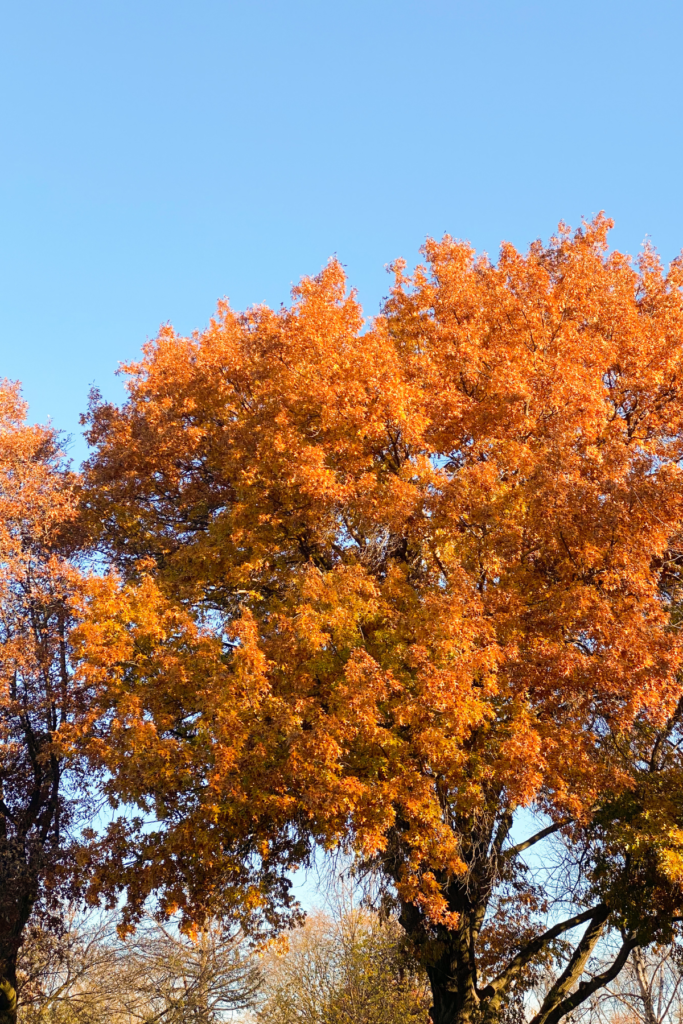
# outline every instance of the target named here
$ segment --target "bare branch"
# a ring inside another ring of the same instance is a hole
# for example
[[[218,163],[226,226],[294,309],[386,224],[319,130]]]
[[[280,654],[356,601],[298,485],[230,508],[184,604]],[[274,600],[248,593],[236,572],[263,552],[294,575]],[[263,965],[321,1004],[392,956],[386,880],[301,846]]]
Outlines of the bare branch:
[[[562,828],[571,823],[573,819],[568,819],[560,822],[554,823],[540,831],[526,840],[506,850],[502,855],[505,859],[511,859],[540,841],[547,836],[557,832]]]
[[[555,1005],[550,1012],[544,1015],[543,1010],[532,1020],[531,1024],[558,1024],[559,1021],[601,988],[607,985],[617,977],[624,966],[631,952],[638,944],[637,939],[625,939],[619,953],[608,970],[596,976],[589,981],[581,982],[575,992]]]
[[[547,994],[539,1012],[534,1019],[533,1024],[546,1024],[549,1016],[571,990],[581,976],[588,960],[600,937],[609,913],[608,907],[604,907],[602,911],[593,918],[581,939],[565,969]]]

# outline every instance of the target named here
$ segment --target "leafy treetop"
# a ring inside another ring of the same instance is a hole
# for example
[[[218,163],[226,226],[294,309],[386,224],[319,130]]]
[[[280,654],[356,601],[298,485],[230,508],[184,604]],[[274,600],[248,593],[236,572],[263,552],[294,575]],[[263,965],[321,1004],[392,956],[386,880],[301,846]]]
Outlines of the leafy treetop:
[[[106,694],[99,706],[101,741],[92,753],[110,774],[112,794],[153,813],[158,826],[120,820],[115,837],[126,871],[102,854],[96,884],[112,893],[127,884],[133,918],[152,889],[191,916],[219,902],[272,914],[288,907],[286,869],[308,857],[313,844],[346,846],[379,865],[396,889],[411,930],[459,936],[466,922],[476,943],[516,809],[534,804],[558,827],[600,830],[595,813],[637,791],[640,759],[625,755],[621,738],[638,727],[664,736],[680,699],[681,644],[675,621],[683,498],[680,461],[683,454],[683,262],[664,271],[650,248],[636,261],[607,249],[608,220],[600,217],[572,235],[563,225],[547,246],[535,242],[525,256],[506,244],[496,265],[450,237],[425,245],[426,263],[409,278],[400,262],[383,314],[367,326],[337,261],[295,288],[292,308],[235,313],[223,302],[207,330],[184,339],[167,326],[127,371],[129,397],[119,409],[95,396],[86,422],[93,454],[86,468],[85,515],[93,536],[118,569],[91,589],[89,618],[75,637],[86,677]],[[657,857],[648,885],[657,889],[662,921],[680,905],[680,834],[669,819],[656,825]],[[629,886],[604,868],[612,894]]]

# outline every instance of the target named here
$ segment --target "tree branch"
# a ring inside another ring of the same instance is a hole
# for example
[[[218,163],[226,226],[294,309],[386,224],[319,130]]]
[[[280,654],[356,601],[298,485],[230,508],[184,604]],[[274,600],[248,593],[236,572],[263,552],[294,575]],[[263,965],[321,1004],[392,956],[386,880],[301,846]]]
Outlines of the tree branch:
[[[683,696],[679,701],[675,710],[666,724],[664,729],[658,734],[652,749],[649,765],[651,771],[656,771],[660,769],[659,755],[663,745],[668,739],[675,726],[680,720],[683,715]]]
[[[644,1013],[647,1024],[658,1024],[658,1018],[654,1007],[651,988],[648,981],[643,961],[641,948],[637,948],[633,953],[633,957],[632,962],[635,970],[636,978],[640,990],[640,994],[644,1009]]]
[[[600,904],[556,925],[529,942],[514,958],[503,972],[488,985],[484,989],[480,994],[481,999],[495,1001],[499,999],[522,969],[535,956],[551,941],[558,936],[585,922],[600,919],[604,922],[609,914],[609,910],[605,904]]]
[[[493,839],[491,848],[496,857],[500,856],[502,846],[510,832],[513,820],[513,815],[511,811],[507,811],[501,817],[498,828]]]
[[[623,968],[631,952],[638,945],[637,938],[625,939],[617,956],[608,970],[586,982],[581,982],[575,992],[552,1007],[549,1012],[542,1016],[543,1010],[532,1020],[531,1024],[558,1024],[561,1019],[586,1000],[589,996],[615,979]]]
[[[503,852],[502,856],[507,859],[511,859],[549,835],[555,833],[565,826],[571,823],[572,819],[568,819],[557,823],[554,823],[540,831],[526,840],[514,846]]]
[[[599,939],[609,914],[608,908],[604,905],[602,910],[592,919],[565,969],[547,994],[539,1012],[533,1020],[533,1024],[547,1024],[548,1018],[571,990],[582,974],[588,959]]]

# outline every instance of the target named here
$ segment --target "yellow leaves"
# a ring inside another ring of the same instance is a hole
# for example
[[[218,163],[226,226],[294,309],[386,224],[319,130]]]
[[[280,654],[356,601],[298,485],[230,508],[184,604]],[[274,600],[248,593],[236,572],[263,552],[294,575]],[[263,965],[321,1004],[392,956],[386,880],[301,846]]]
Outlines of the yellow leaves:
[[[364,642],[363,626],[373,622],[380,612],[381,598],[376,583],[360,565],[338,566],[334,571],[325,573],[312,566],[304,568],[301,574],[297,593],[292,595],[296,607],[295,628],[301,641],[310,644],[312,651],[326,648],[330,642],[343,650],[357,647]]]

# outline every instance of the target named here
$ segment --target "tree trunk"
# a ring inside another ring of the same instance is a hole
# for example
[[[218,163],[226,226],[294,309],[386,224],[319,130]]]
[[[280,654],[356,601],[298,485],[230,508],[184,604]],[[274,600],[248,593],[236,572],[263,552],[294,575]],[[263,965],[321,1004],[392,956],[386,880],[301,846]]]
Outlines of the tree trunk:
[[[438,959],[426,964],[432,995],[433,1005],[430,1011],[433,1024],[472,1024],[481,1017],[480,1002],[477,996],[474,981],[474,974],[459,943],[456,939],[450,949],[442,950]]]
[[[0,1024],[16,1024],[17,1018],[16,968],[16,964],[5,963],[0,972]]]
[[[451,931],[440,927],[431,936],[426,933],[421,912],[412,904],[402,903],[400,923],[407,934],[421,951],[421,956],[430,984],[433,1004],[430,1010],[432,1024],[479,1024],[482,1016],[480,999],[476,987],[476,968],[474,960],[473,927],[477,924],[471,907],[457,906],[460,918],[459,927]]]
[[[437,985],[432,982],[431,987],[433,1004],[430,1008],[430,1015],[432,1024],[467,1024],[471,1019],[470,1015],[463,1013],[463,1009],[457,993],[444,987]]]
[[[642,950],[638,947],[632,952],[632,960],[635,970],[637,981],[640,989],[642,1001],[644,1006],[644,1016],[647,1024],[659,1024],[653,1001],[653,996],[651,985],[648,980],[642,953]]]

